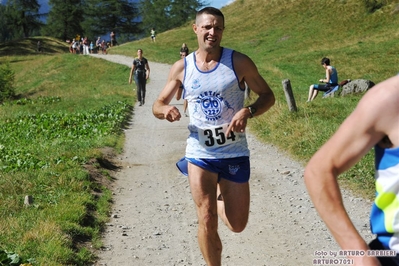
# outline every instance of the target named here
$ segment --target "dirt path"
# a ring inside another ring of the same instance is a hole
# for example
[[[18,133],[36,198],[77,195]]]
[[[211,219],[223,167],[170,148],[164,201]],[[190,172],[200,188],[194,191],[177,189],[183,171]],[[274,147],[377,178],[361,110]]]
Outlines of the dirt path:
[[[151,81],[147,87],[146,105],[140,107],[136,104],[131,127],[125,131],[126,137],[124,154],[117,156],[124,168],[117,173],[114,185],[114,200],[113,213],[107,226],[103,239],[104,247],[98,252],[99,260],[94,264],[98,266],[163,265],[205,265],[197,244],[197,220],[187,180],[175,167],[175,162],[184,155],[188,118],[184,117],[180,122],[174,123],[158,120],[152,115],[151,106],[166,81],[170,66],[149,62],[151,69]],[[326,251],[330,259],[330,251],[339,251],[338,247],[316,213],[307,194],[303,181],[303,165],[290,159],[273,146],[259,142],[249,131],[248,138],[251,155],[251,212],[247,228],[241,234],[231,233],[221,222],[219,232],[224,246],[222,264],[231,266],[286,265],[313,265],[313,259],[321,258],[315,251]],[[368,223],[368,219],[371,203],[344,192],[346,206],[356,226],[367,240],[371,239]],[[131,66],[133,58],[114,55],[93,55],[115,62]],[[174,103],[182,110],[182,101]]]

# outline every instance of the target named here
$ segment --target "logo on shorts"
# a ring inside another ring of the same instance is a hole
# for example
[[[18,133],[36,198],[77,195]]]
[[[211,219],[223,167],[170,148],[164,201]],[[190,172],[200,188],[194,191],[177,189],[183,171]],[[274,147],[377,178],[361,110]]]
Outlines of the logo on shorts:
[[[236,174],[240,168],[240,166],[238,165],[229,165],[229,173],[232,175],[236,175]]]

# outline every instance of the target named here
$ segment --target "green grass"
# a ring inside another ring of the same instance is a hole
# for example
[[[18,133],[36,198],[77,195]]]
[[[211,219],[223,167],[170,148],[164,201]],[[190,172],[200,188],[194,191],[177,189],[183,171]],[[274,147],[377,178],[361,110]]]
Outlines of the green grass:
[[[36,42],[28,39],[13,46],[13,51],[1,55],[1,62],[10,62],[11,67],[15,72],[15,83],[17,98],[0,106],[0,251],[10,251],[20,255],[22,263],[31,258],[39,265],[89,265],[94,259],[93,249],[101,246],[101,231],[108,218],[111,200],[109,188],[113,178],[107,172],[116,167],[109,163],[109,169],[101,169],[108,159],[103,151],[107,148],[120,153],[124,138],[121,132],[130,116],[133,103],[135,99],[131,87],[126,81],[130,71],[128,67],[89,57],[69,54],[62,52],[65,45],[50,38],[43,38],[47,44],[54,42],[61,52],[45,52],[39,55],[33,50],[28,56],[23,52],[19,55],[19,48]],[[27,194],[33,196],[33,205],[24,207],[24,198]]]
[[[113,181],[109,169],[114,167],[106,154],[121,151],[124,139],[120,129],[124,127],[135,99],[127,80],[130,68],[94,58],[68,54],[68,44],[51,38],[36,37],[0,45],[0,63],[9,62],[15,74],[16,99],[0,106],[0,263],[6,252],[19,254],[23,263],[32,258],[36,265],[89,265],[94,261],[93,249],[101,246],[100,234],[110,209],[111,194],[107,187]],[[340,79],[369,79],[376,83],[397,74],[399,62],[397,47],[399,16],[395,1],[385,1],[386,6],[370,14],[365,7],[365,0],[308,1],[274,0],[263,1],[261,5],[255,0],[237,0],[222,10],[226,17],[226,28],[222,45],[250,55],[276,95],[276,105],[263,116],[250,120],[250,128],[262,141],[276,145],[295,159],[305,163],[330,136],[355,107],[362,95],[324,99],[320,97],[310,104],[305,104],[310,84],[317,82],[325,74],[319,63],[322,57],[327,56],[338,70]],[[152,43],[150,37],[111,48],[108,53],[135,56],[137,49],[142,48],[150,62],[172,63],[180,58],[178,53],[184,41],[192,52],[198,47],[190,22],[182,27],[157,35],[157,43]],[[359,194],[371,198],[373,194],[373,156],[371,152],[339,180]],[[290,79],[299,112],[292,113],[288,110],[281,82],[285,79]],[[34,204],[26,208],[23,204],[25,195],[33,195]],[[44,53],[36,53],[36,44],[39,38],[43,44]]]

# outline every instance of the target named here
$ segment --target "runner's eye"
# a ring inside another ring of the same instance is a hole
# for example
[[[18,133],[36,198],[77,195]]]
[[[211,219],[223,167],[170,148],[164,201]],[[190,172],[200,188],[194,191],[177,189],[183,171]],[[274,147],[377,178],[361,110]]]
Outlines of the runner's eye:
[[[205,26],[201,26],[201,28],[208,31],[212,29],[213,27],[215,30],[216,31],[223,31],[224,28],[217,26],[207,25]]]

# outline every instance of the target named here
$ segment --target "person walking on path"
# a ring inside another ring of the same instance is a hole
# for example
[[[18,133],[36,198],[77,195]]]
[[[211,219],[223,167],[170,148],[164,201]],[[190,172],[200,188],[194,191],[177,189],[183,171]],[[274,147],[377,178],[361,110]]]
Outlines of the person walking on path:
[[[151,38],[154,43],[156,40],[156,35],[155,28],[152,28],[150,32]]]
[[[131,69],[129,79],[129,84],[133,83],[132,82],[132,77],[134,74],[134,78],[137,88],[137,99],[138,101],[140,106],[141,106],[145,104],[146,89],[146,84],[148,77],[149,79],[150,72],[150,68],[147,59],[143,57],[143,51],[142,49],[138,49],[137,54],[138,57],[133,60],[132,68]]]
[[[334,87],[338,85],[338,75],[337,71],[334,67],[330,65],[330,59],[325,57],[321,60],[321,64],[325,70],[326,71],[324,80],[323,78],[318,81],[325,84],[313,84],[309,87],[309,91],[308,98],[307,102],[313,101],[316,97],[317,96],[319,91],[323,91],[324,92],[328,91]]]
[[[179,88],[178,92],[176,94],[176,100],[180,100],[182,96],[183,90],[183,86],[182,84]],[[188,103],[186,99],[184,99],[183,104],[183,111],[186,117],[188,116],[187,113]],[[188,54],[188,48],[183,50],[183,45],[182,48],[180,52],[180,58],[185,58]]]
[[[166,84],[153,105],[153,113],[155,117],[172,122],[180,121],[181,114],[177,107],[169,104],[181,86],[183,84],[184,97],[188,102],[190,121],[188,128],[190,132],[187,142],[185,157],[177,163],[178,167],[188,178],[192,196],[197,209],[198,223],[198,241],[200,249],[207,265],[221,265],[222,243],[218,233],[218,214],[230,230],[234,232],[240,232],[244,230],[248,222],[250,200],[249,183],[250,171],[249,152],[245,132],[248,119],[264,113],[273,106],[275,99],[272,91],[251,59],[243,54],[220,46],[224,29],[224,15],[220,10],[212,7],[207,7],[197,12],[193,30],[196,34],[199,48],[188,56],[178,61],[172,66]],[[257,100],[249,106],[244,107],[245,88],[247,84],[258,96]]]
[[[356,266],[365,265],[371,266],[378,265],[399,265],[399,244],[399,222],[398,218],[399,210],[398,200],[399,196],[399,75],[378,84],[366,93],[355,109],[343,123],[336,132],[317,152],[308,163],[305,170],[305,182],[309,194],[317,211],[327,226],[342,250],[353,250],[364,252],[364,256],[350,256]],[[375,159],[376,197],[371,210],[370,219],[372,233],[378,236],[368,245],[353,225],[343,204],[341,193],[337,179],[339,175],[357,163],[374,146]],[[374,253],[370,249],[384,252]]]
[[[113,30],[110,34],[111,43],[110,46],[112,47],[116,45],[117,43],[116,39],[116,35],[114,31]]]

